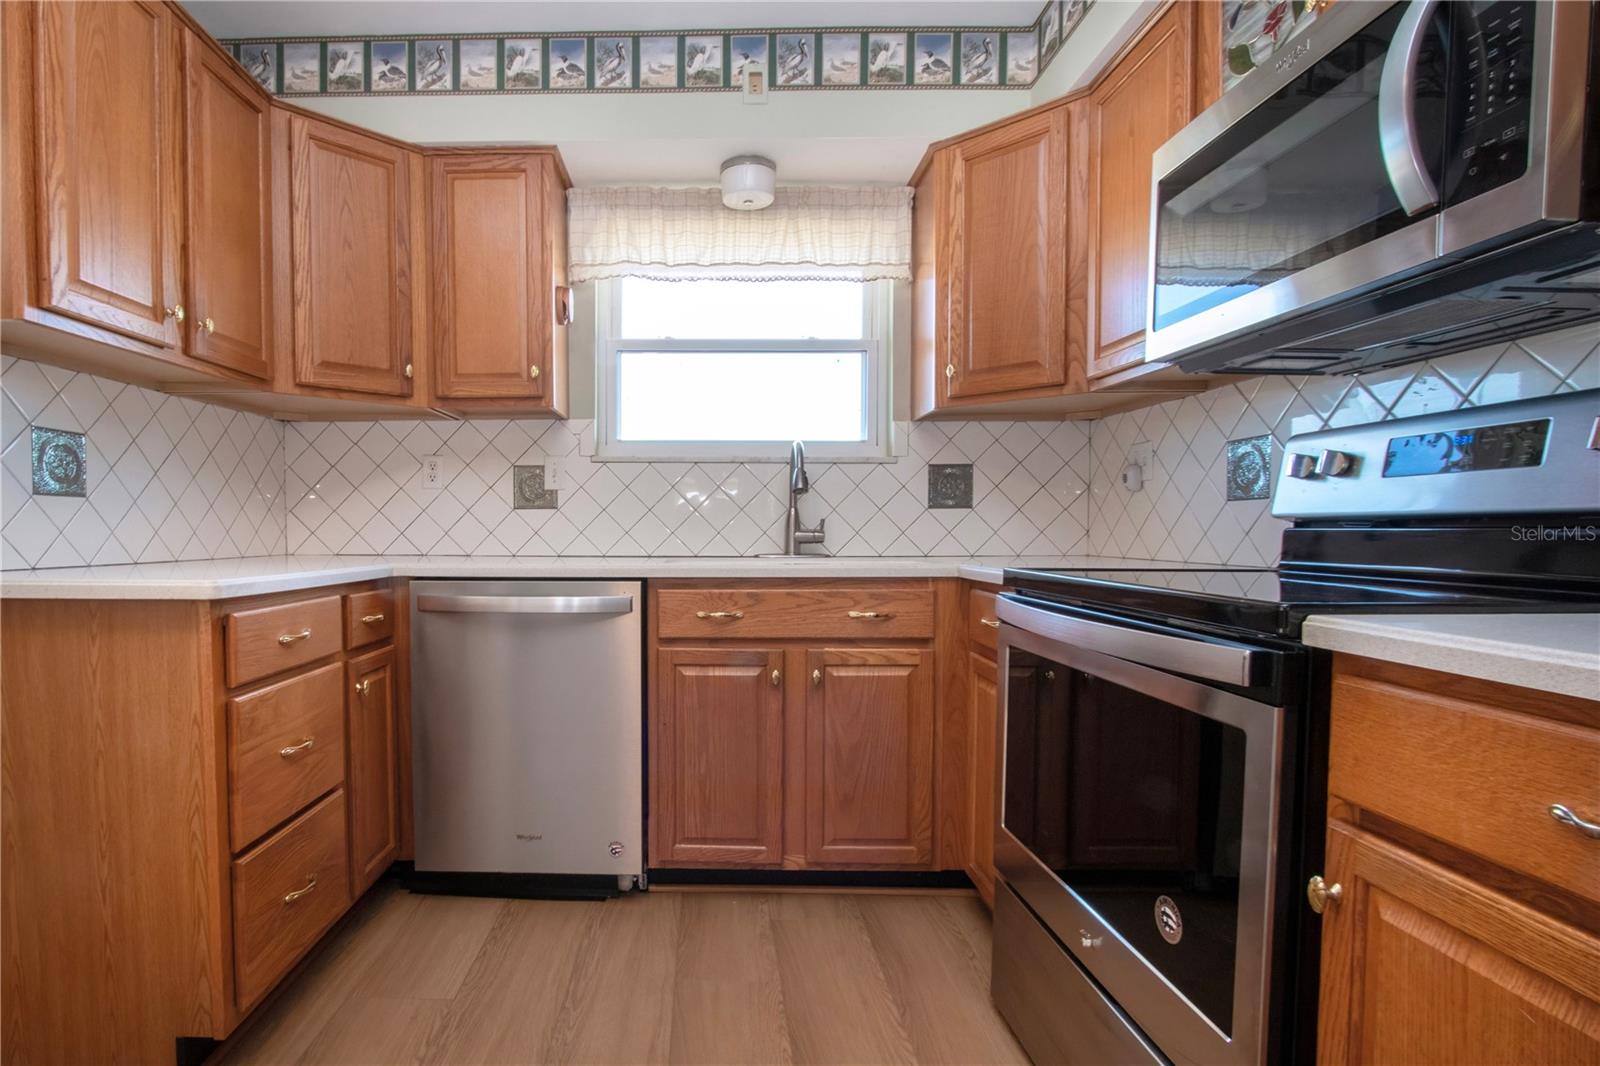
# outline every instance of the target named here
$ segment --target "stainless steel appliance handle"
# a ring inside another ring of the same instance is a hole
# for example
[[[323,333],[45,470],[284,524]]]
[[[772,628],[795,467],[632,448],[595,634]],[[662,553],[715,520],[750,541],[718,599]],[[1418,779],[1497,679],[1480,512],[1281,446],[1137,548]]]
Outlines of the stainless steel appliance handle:
[[[1047,639],[1159,669],[1228,684],[1246,686],[1251,683],[1255,660],[1261,653],[1244,645],[1164,635],[1044,610],[1003,598],[997,600],[997,613],[1000,620]]]
[[[1414,216],[1439,204],[1440,196],[1419,145],[1415,112],[1416,66],[1424,36],[1439,0],[1413,0],[1398,26],[1382,67],[1378,97],[1379,136],[1383,160],[1392,186],[1401,205],[1408,214]]]
[[[566,596],[454,595],[418,593],[417,610],[425,612],[534,614],[628,614],[634,610],[634,597],[630,595]]]

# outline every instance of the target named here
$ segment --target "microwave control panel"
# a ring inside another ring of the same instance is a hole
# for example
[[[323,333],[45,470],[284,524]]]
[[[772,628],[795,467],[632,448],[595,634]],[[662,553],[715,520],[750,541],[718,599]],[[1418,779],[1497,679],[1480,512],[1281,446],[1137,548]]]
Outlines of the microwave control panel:
[[[1445,5],[1451,24],[1452,49],[1448,66],[1451,86],[1448,129],[1453,131],[1446,161],[1445,198],[1448,204],[1458,203],[1519,178],[1527,169],[1530,144],[1529,129],[1532,112],[1535,6],[1532,0],[1504,0],[1493,2],[1473,2]]]

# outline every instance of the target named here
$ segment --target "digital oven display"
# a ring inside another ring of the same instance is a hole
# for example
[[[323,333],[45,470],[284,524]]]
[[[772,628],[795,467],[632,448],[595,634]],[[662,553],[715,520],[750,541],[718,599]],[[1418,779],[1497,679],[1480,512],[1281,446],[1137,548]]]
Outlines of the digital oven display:
[[[1549,433],[1550,419],[1528,421],[1394,438],[1389,440],[1383,471],[1383,477],[1404,477],[1537,466],[1542,463]]]

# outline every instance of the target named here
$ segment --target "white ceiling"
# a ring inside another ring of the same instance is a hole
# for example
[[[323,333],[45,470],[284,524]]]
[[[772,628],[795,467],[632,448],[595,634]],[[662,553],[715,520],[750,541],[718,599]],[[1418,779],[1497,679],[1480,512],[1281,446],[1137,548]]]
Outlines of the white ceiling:
[[[1044,4],[1040,0],[770,0],[490,0],[188,0],[184,5],[209,32],[220,38],[291,36],[399,35],[433,33],[624,31],[855,26],[1021,26],[1032,22]]]

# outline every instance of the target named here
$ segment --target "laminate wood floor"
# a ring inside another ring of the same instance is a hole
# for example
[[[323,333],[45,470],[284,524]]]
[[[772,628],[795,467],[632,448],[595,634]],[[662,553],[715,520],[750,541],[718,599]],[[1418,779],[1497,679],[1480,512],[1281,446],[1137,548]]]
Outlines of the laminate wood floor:
[[[384,886],[317,953],[284,990],[211,1059],[211,1066],[255,1064],[683,1063],[1025,1064],[1028,1060],[989,1000],[990,919],[979,900],[967,895],[939,895],[654,891],[599,903],[508,900],[416,895]]]

